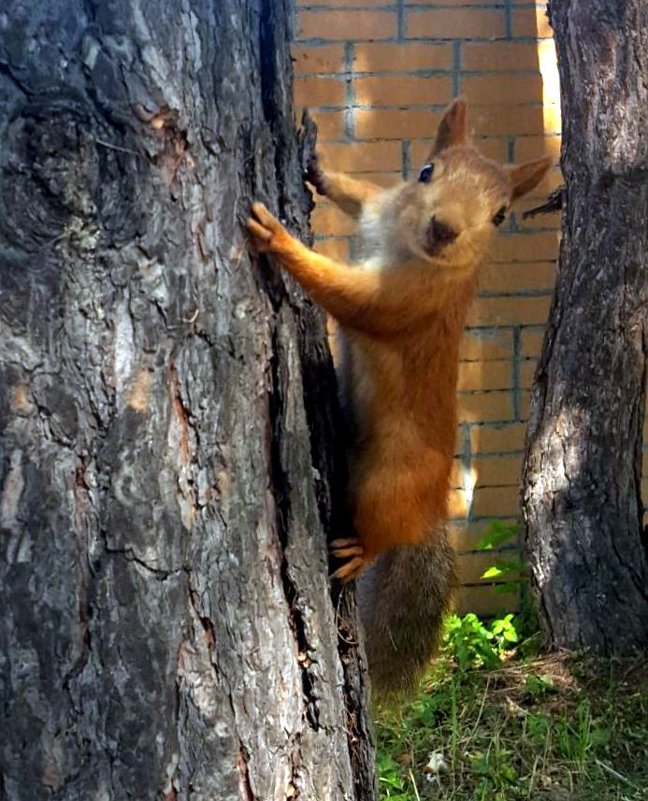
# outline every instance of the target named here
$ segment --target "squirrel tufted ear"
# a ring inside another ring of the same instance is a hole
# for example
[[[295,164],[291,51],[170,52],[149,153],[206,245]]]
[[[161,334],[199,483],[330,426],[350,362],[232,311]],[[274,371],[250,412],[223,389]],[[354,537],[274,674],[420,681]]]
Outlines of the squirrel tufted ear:
[[[446,109],[440,122],[437,131],[435,143],[430,155],[430,159],[449,146],[464,144],[468,140],[467,117],[467,105],[465,99],[459,97],[454,99]]]
[[[505,167],[510,177],[512,188],[512,194],[511,201],[513,202],[526,194],[536,187],[544,177],[552,164],[552,158],[548,156],[519,165],[509,166]]]

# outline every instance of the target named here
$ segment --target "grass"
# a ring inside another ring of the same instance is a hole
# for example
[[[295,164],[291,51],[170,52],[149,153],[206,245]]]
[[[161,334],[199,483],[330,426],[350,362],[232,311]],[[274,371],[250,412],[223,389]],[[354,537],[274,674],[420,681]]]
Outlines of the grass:
[[[488,667],[494,660],[476,655],[457,664],[456,642],[432,668],[418,697],[399,710],[380,713],[376,723],[380,798],[395,801],[511,801],[521,799],[544,801],[648,801],[648,668],[644,661],[603,661],[564,655],[539,658],[506,657],[495,641],[499,665]],[[487,636],[494,641],[490,628]]]

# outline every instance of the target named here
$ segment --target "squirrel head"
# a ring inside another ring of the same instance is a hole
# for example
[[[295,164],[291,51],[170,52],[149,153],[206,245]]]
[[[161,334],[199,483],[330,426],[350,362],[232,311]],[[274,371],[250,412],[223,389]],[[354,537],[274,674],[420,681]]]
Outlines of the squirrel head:
[[[431,262],[457,268],[470,267],[480,260],[513,203],[537,186],[551,166],[551,158],[545,157],[520,165],[501,165],[482,155],[470,141],[467,124],[467,106],[465,100],[457,98],[446,109],[439,125],[433,147],[417,178],[409,182],[399,196],[396,209],[397,227],[402,233],[407,249]]]

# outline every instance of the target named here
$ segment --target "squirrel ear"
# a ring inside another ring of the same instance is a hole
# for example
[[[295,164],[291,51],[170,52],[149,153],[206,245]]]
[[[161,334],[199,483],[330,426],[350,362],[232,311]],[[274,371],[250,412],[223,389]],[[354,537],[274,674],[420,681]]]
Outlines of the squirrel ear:
[[[449,146],[463,144],[467,141],[468,137],[467,120],[467,106],[466,102],[461,96],[454,99],[446,109],[440,122],[437,131],[435,143],[430,155],[430,159]]]
[[[520,165],[508,166],[505,168],[509,175],[512,187],[512,193],[511,202],[515,201],[529,192],[537,186],[543,178],[551,166],[553,162],[551,157],[547,156]]]

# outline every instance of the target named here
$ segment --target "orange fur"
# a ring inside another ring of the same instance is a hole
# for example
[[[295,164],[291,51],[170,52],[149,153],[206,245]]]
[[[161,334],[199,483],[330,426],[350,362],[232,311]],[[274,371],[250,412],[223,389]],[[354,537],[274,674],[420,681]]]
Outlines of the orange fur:
[[[350,495],[356,537],[333,541],[332,554],[347,561],[334,575],[345,580],[356,576],[377,556],[399,545],[420,545],[427,541],[447,512],[447,499],[457,424],[456,397],[459,346],[469,305],[476,289],[478,269],[495,231],[493,220],[505,206],[538,184],[551,163],[546,159],[508,170],[483,157],[468,141],[465,102],[456,99],[443,116],[431,155],[435,170],[429,182],[411,181],[387,190],[337,174],[319,174],[319,187],[341,208],[359,219],[367,251],[362,267],[345,266],[312,251],[290,235],[262,204],[255,203],[248,227],[259,249],[275,254],[299,283],[340,323],[347,349],[346,382],[359,433],[350,454]]]
[[[325,195],[352,217],[357,218],[362,211],[363,205],[369,201],[379,193],[380,187],[369,182],[357,180],[340,173],[326,173],[323,177],[323,187]]]

